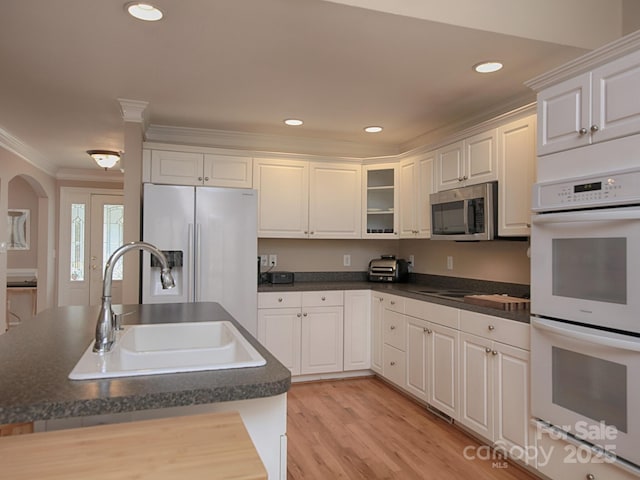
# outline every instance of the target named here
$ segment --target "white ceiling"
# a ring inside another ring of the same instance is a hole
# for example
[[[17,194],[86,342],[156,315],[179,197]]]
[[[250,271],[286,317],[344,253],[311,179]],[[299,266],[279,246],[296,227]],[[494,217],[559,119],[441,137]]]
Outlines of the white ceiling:
[[[380,146],[380,151],[399,151],[410,148],[425,134],[466,119],[484,118],[535,99],[523,82],[584,53],[589,49],[556,43],[459,26],[384,12],[384,1],[377,1],[378,11],[320,0],[158,0],[154,3],[165,11],[165,19],[155,23],[140,22],[124,13],[124,0],[1,0],[0,9],[0,142],[45,167],[93,168],[84,152],[91,148],[123,149],[123,123],[118,98],[150,102],[144,114],[149,124],[277,135],[289,135]],[[506,65],[501,72],[482,77],[471,70],[473,64],[486,59],[498,59]],[[293,128],[282,125],[283,118],[304,118],[305,126]],[[385,126],[383,134],[364,134],[362,127],[373,124]],[[413,0],[395,0],[396,5],[417,4]],[[482,0],[492,9],[497,0]]]

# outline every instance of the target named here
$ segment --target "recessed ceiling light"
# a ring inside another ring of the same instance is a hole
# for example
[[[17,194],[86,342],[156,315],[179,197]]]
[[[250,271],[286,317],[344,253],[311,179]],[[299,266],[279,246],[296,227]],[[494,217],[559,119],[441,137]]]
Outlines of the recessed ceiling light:
[[[378,133],[382,131],[383,129],[383,127],[379,126],[369,126],[364,128],[364,131],[368,133]]]
[[[491,73],[499,70],[503,68],[503,64],[499,62],[495,61],[487,61],[474,65],[473,69],[479,73]]]
[[[129,14],[138,19],[146,21],[157,21],[163,18],[163,14],[162,11],[152,5],[145,3],[132,2],[125,5],[126,8]]]
[[[298,126],[303,125],[304,122],[302,120],[298,119],[285,119],[284,122],[286,125],[293,126]]]

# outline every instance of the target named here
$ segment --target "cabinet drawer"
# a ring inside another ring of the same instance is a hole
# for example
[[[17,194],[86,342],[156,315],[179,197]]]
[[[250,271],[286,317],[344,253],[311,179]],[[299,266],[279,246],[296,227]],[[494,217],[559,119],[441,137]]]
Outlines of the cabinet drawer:
[[[384,295],[384,307],[389,310],[400,313],[404,313],[405,305],[405,298],[393,295]]]
[[[488,339],[493,340],[520,348],[526,350],[530,350],[530,337],[529,324],[463,310],[460,313],[460,330]]]
[[[406,351],[406,320],[403,315],[396,312],[386,311],[383,318],[383,343],[388,344],[402,351]]]
[[[459,309],[433,303],[425,302],[425,309],[424,318],[431,322],[455,329],[460,329],[460,316],[461,312]]]
[[[406,353],[390,345],[385,344],[383,348],[383,376],[390,381],[400,386],[403,386],[404,382],[406,363],[405,354]]]
[[[305,307],[330,306],[342,306],[344,302],[343,299],[343,291],[309,291],[307,292],[302,292],[302,305]]]
[[[544,431],[539,435],[537,447],[537,469],[552,480],[582,480],[586,479],[601,480],[637,480],[637,476],[620,468],[613,463],[606,463],[610,460],[596,454],[585,445],[577,445],[565,442],[560,439],[550,437],[548,433]]]
[[[267,292],[258,294],[258,308],[279,308],[296,307],[300,308],[302,305],[302,292]]]

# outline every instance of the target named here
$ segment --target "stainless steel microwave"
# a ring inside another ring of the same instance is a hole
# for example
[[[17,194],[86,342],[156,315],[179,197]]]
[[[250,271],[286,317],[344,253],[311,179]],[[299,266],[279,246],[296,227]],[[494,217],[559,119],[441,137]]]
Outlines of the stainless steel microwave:
[[[497,182],[488,182],[434,193],[430,195],[432,228],[431,239],[438,240],[473,241],[492,240],[497,236]]]

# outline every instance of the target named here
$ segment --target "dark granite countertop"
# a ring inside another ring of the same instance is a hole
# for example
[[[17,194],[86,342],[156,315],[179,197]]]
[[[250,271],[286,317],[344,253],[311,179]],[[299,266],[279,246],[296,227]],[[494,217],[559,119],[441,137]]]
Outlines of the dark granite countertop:
[[[13,423],[150,409],[192,405],[275,396],[287,392],[291,382],[291,373],[219,305],[212,303],[202,303],[114,306],[114,310],[132,314],[121,317],[124,324],[225,320],[231,320],[267,361],[265,366],[248,368],[94,380],[72,381],[66,377],[92,341],[99,307],[61,307],[47,310],[0,336],[0,424]]]
[[[447,299],[424,295],[412,292],[425,287],[431,287],[447,289],[451,288],[469,290],[480,293],[492,294],[496,293],[505,294],[521,297],[529,297],[529,286],[525,285],[483,281],[481,280],[425,275],[412,275],[410,282],[394,283],[371,282],[364,280],[339,280],[333,281],[329,278],[318,281],[298,281],[291,284],[262,284],[258,286],[258,292],[316,291],[323,290],[369,290],[388,293],[447,306],[526,323],[530,323],[530,314],[529,310],[508,311],[466,303],[463,299]]]

